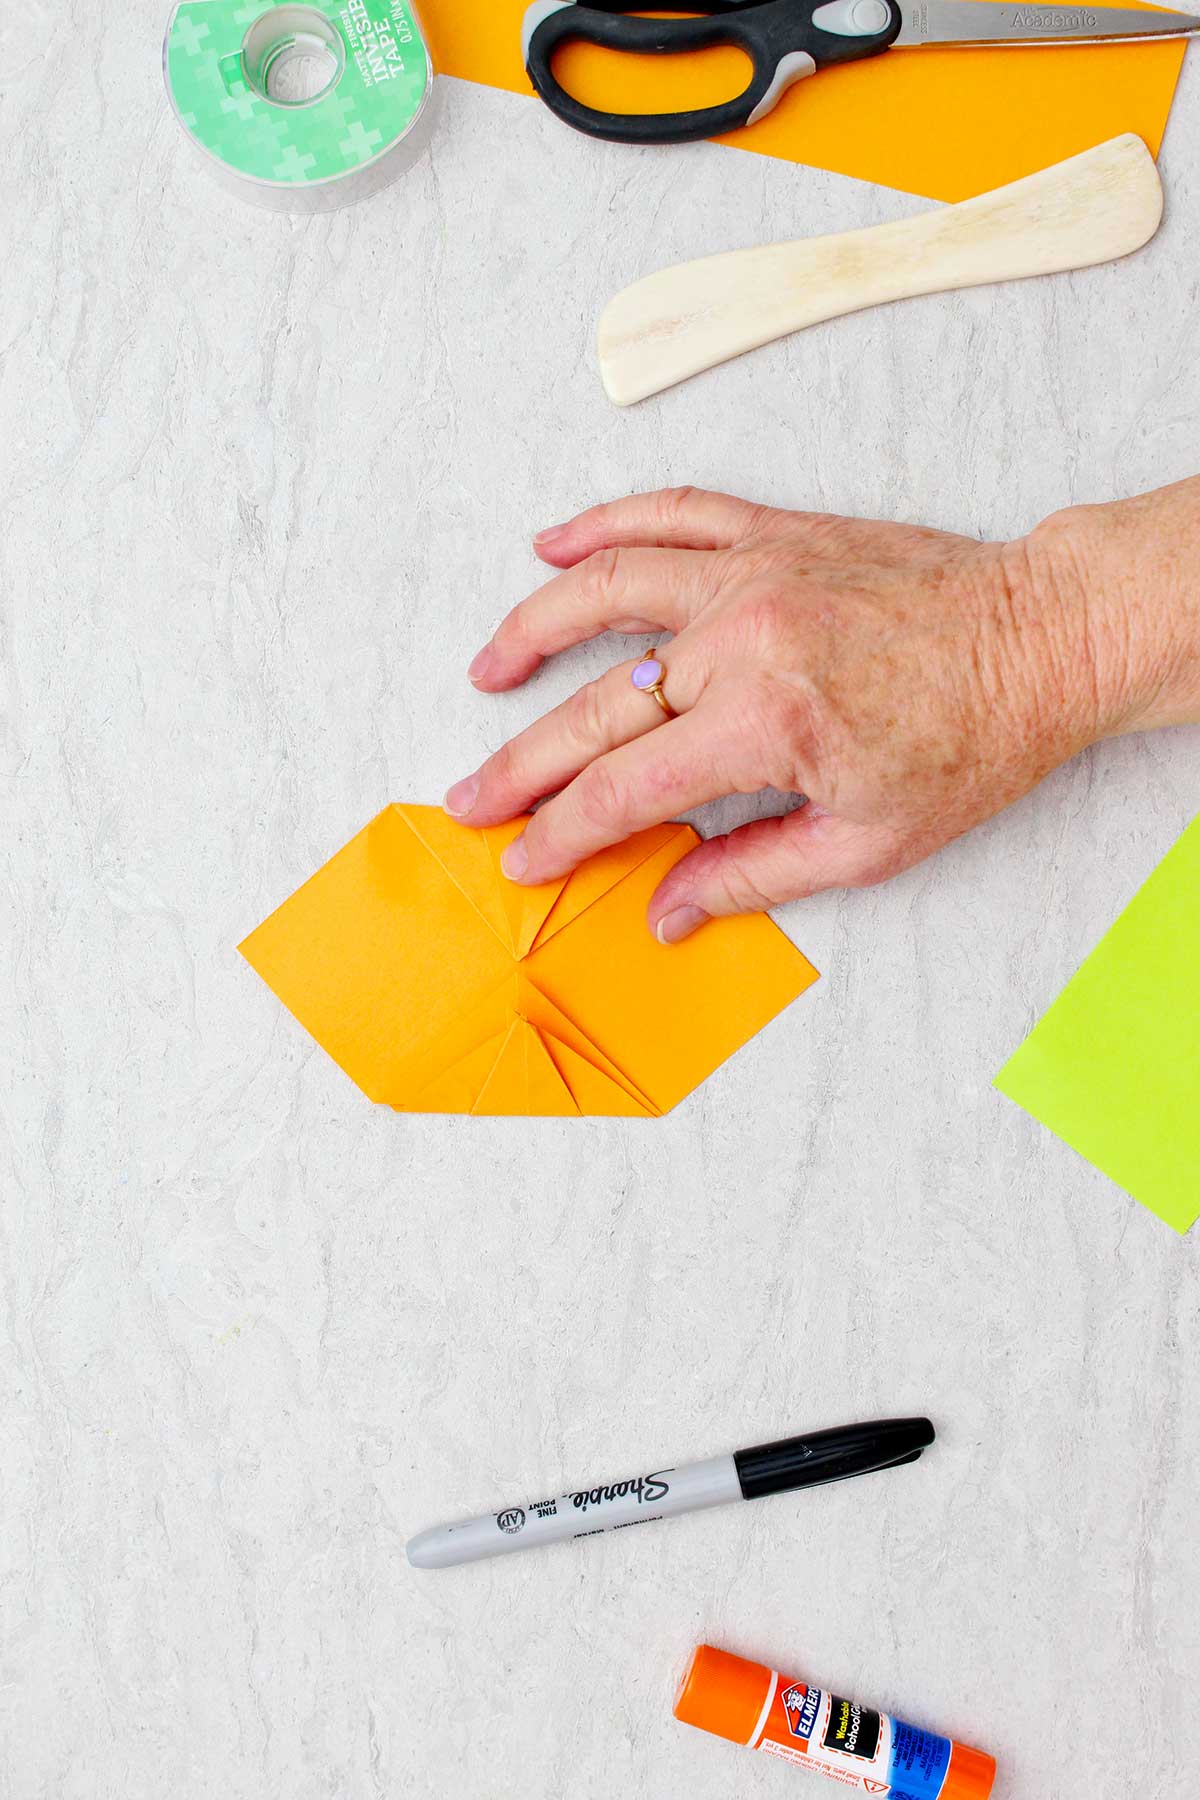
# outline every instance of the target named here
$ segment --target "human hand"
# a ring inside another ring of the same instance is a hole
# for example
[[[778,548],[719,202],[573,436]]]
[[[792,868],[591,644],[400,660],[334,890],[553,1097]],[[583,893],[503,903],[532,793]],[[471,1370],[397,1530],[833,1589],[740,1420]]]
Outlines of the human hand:
[[[648,922],[662,942],[674,942],[714,915],[766,907],[835,886],[866,886],[900,872],[1025,793],[1052,768],[1098,737],[1147,722],[1148,688],[1130,680],[1131,629],[1088,578],[1097,543],[1114,535],[1093,521],[1116,507],[1059,515],[1023,540],[1000,545],[915,527],[775,510],[684,488],[597,506],[533,540],[539,556],[563,571],[509,613],[468,672],[477,689],[493,693],[519,686],[549,656],[608,630],[675,634],[661,654],[673,720],[629,681],[638,657],[615,667],[517,736],[445,796],[446,810],[473,827],[503,822],[552,794],[503,857],[508,877],[531,885],[563,874],[603,847],[717,797],[769,787],[806,796],[808,804],[705,842],[675,866],[649,903]]]

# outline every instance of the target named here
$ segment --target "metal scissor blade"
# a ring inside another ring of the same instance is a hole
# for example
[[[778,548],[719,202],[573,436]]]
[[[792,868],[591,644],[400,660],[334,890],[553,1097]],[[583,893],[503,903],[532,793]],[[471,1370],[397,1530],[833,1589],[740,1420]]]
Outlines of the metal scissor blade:
[[[1000,46],[1053,45],[1080,43],[1149,41],[1200,34],[1200,16],[1174,11],[1146,11],[1123,8],[998,4],[989,0],[899,0],[904,21],[893,47],[947,44]]]

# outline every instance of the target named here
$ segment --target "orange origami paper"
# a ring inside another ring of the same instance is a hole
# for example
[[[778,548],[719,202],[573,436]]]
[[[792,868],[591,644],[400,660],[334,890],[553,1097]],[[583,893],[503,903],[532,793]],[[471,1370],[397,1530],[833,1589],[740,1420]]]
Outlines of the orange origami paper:
[[[774,157],[815,166],[936,200],[955,202],[1035,172],[1129,130],[1138,133],[1157,156],[1185,53],[1185,41],[1026,48],[910,49],[832,68],[795,85],[761,121],[718,140]],[[560,81],[580,100],[598,108],[630,112],[681,110],[727,100],[745,87],[750,74],[743,53],[727,47],[681,56],[623,56],[591,44],[566,45],[555,65]],[[421,0],[421,14],[439,72],[528,95],[532,90],[519,52],[524,0]],[[719,247],[738,242],[726,232]]]
[[[500,873],[499,856],[524,822],[473,832],[432,806],[389,805],[241,943],[241,952],[300,1023],[371,1099],[403,1111],[516,1115],[653,1117],[668,1110],[817,978],[816,971],[769,919],[755,915],[717,921],[677,946],[660,947],[645,926],[646,903],[668,869],[700,840],[690,827],[673,823],[644,832],[586,862],[570,876],[534,889],[515,886]]]

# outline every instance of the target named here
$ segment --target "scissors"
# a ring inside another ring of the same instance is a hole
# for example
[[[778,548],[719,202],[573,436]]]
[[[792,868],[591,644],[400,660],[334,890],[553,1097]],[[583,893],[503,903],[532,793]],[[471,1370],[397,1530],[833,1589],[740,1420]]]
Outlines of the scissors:
[[[878,55],[886,51],[927,46],[999,47],[1130,42],[1185,37],[1200,33],[1200,17],[1184,13],[1083,6],[997,3],[993,0],[605,0],[599,7],[572,0],[535,0],[524,14],[522,44],[525,65],[537,93],[558,117],[580,131],[596,137],[633,144],[669,144],[701,139],[755,123],[767,115],[791,85],[821,69]],[[581,40],[626,53],[673,54],[732,45],[748,56],[753,72],[745,91],[729,101],[693,110],[655,114],[617,114],[586,106],[565,91],[552,73],[552,59],[562,45]],[[647,4],[663,11],[694,13],[703,6],[707,16],[673,19],[628,16]]]

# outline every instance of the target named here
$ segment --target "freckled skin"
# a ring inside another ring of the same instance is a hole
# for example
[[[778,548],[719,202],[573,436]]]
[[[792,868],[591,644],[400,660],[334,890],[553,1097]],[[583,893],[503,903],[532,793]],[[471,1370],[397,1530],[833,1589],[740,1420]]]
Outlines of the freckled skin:
[[[519,686],[547,656],[608,630],[672,634],[662,651],[666,695],[680,717],[665,723],[653,699],[633,689],[627,661],[520,734],[447,796],[447,806],[467,824],[484,825],[514,816],[549,794],[505,867],[515,880],[544,881],[639,829],[727,793],[773,788],[808,796],[808,806],[706,842],[669,874],[651,904],[648,921],[670,940],[714,914],[763,907],[833,886],[866,886],[905,869],[1021,796],[1057,765],[1102,736],[1200,719],[1200,478],[1126,502],[1059,513],[1013,544],[992,544],[918,527],[772,510],[720,495],[678,489],[598,506],[534,542],[539,554],[562,572],[508,614],[471,670],[476,688],[491,693]]]

